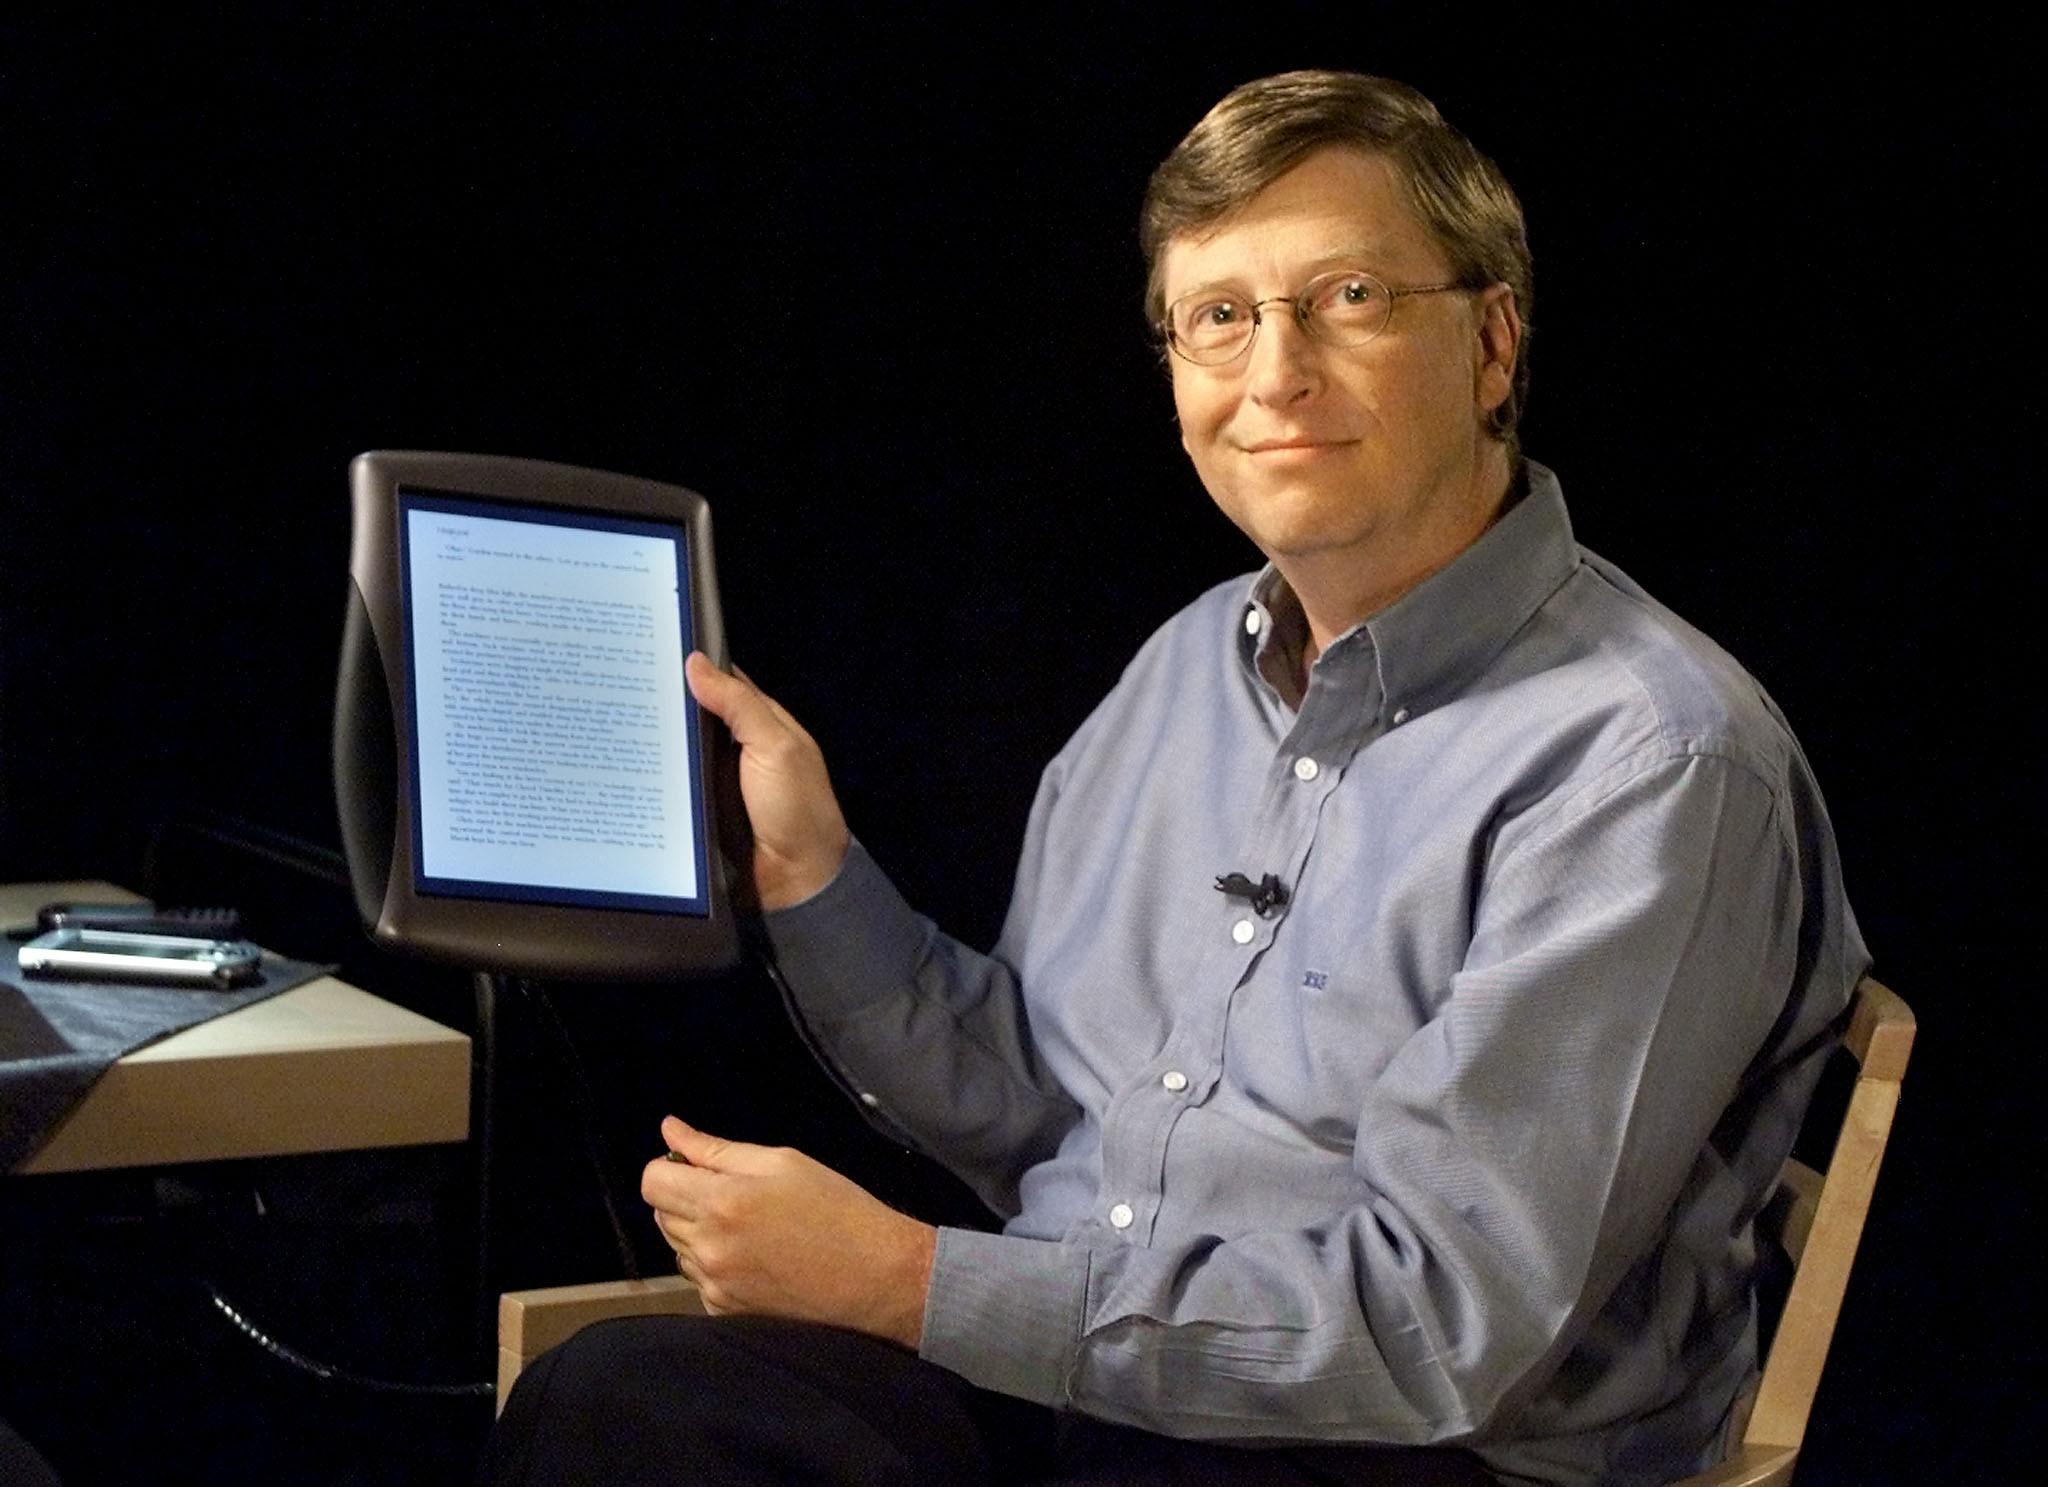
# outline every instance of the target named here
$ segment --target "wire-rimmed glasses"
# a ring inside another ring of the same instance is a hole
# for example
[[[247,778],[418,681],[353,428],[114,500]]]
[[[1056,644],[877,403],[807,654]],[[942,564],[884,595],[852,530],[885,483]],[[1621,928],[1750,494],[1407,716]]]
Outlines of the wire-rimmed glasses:
[[[1479,287],[1462,281],[1392,289],[1372,273],[1354,269],[1340,269],[1316,276],[1294,295],[1254,300],[1223,285],[1197,289],[1172,302],[1159,328],[1172,352],[1197,365],[1216,366],[1232,361],[1247,352],[1263,320],[1262,309],[1273,304],[1287,304],[1299,329],[1311,339],[1329,346],[1354,347],[1374,339],[1388,325],[1396,300],[1413,295],[1470,290]]]

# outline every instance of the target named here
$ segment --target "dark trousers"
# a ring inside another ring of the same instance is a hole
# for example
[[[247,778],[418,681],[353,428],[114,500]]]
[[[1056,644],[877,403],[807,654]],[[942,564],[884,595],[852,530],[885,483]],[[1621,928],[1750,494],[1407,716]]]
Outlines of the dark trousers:
[[[837,1329],[763,1318],[647,1318],[598,1324],[531,1364],[513,1391],[489,1445],[481,1480],[497,1487],[658,1487],[820,1483],[867,1487],[973,1487],[1028,1483],[1051,1487],[1110,1487],[1114,1484],[1407,1484],[1490,1487],[1493,1481],[1467,1452],[1364,1446],[1242,1447],[1183,1441],[1070,1415],[981,1390],[893,1345]]]

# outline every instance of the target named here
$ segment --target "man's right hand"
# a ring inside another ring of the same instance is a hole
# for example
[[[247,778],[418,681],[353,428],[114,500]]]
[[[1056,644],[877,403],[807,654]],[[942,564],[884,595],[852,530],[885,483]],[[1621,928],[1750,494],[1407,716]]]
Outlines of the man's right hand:
[[[761,907],[769,911],[794,905],[820,890],[837,874],[851,837],[831,785],[821,750],[805,729],[782,707],[741,674],[721,672],[703,653],[692,653],[686,663],[687,679],[696,701],[724,722],[740,747],[740,785],[754,839],[753,876]]]

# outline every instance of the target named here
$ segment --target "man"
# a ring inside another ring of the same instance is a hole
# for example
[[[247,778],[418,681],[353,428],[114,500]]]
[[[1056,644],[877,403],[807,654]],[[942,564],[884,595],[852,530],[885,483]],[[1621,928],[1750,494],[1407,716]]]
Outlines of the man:
[[[1663,1482],[1716,1459],[1754,1360],[1750,1219],[1769,1191],[1865,955],[1843,897],[1826,815],[1796,745],[1762,690],[1725,655],[1572,540],[1557,479],[1518,453],[1531,277],[1518,203],[1497,171],[1410,89],[1375,78],[1308,72],[1252,82],[1222,100],[1156,172],[1143,216],[1151,308],[1165,338],[1183,441],[1209,493],[1268,558],[1263,573],[1214,588],[1158,632],[1043,777],[1003,938],[988,958],[946,939],[905,905],[847,831],[815,743],[758,689],[693,657],[690,684],[738,739],[760,897],[779,960],[812,1034],[874,1112],[968,1179],[1006,1221],[1002,1234],[929,1229],[798,1154],[730,1143],[669,1120],[643,1192],[718,1323],[611,1327],[549,1362],[512,1402],[500,1458],[515,1467],[607,1448],[682,1480],[772,1479]]]

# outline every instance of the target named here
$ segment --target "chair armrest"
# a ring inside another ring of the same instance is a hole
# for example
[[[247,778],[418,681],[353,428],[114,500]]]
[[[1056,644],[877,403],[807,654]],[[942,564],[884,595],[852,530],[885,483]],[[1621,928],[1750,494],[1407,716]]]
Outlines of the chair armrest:
[[[1767,1445],[1744,1445],[1735,1454],[1716,1467],[1683,1479],[1672,1487],[1789,1487],[1798,1452],[1796,1447]]]
[[[704,1308],[696,1286],[678,1275],[650,1280],[630,1280],[504,1293],[500,1298],[498,1327],[499,1359],[496,1401],[501,1410],[525,1364],[595,1322],[625,1317],[703,1314]]]

